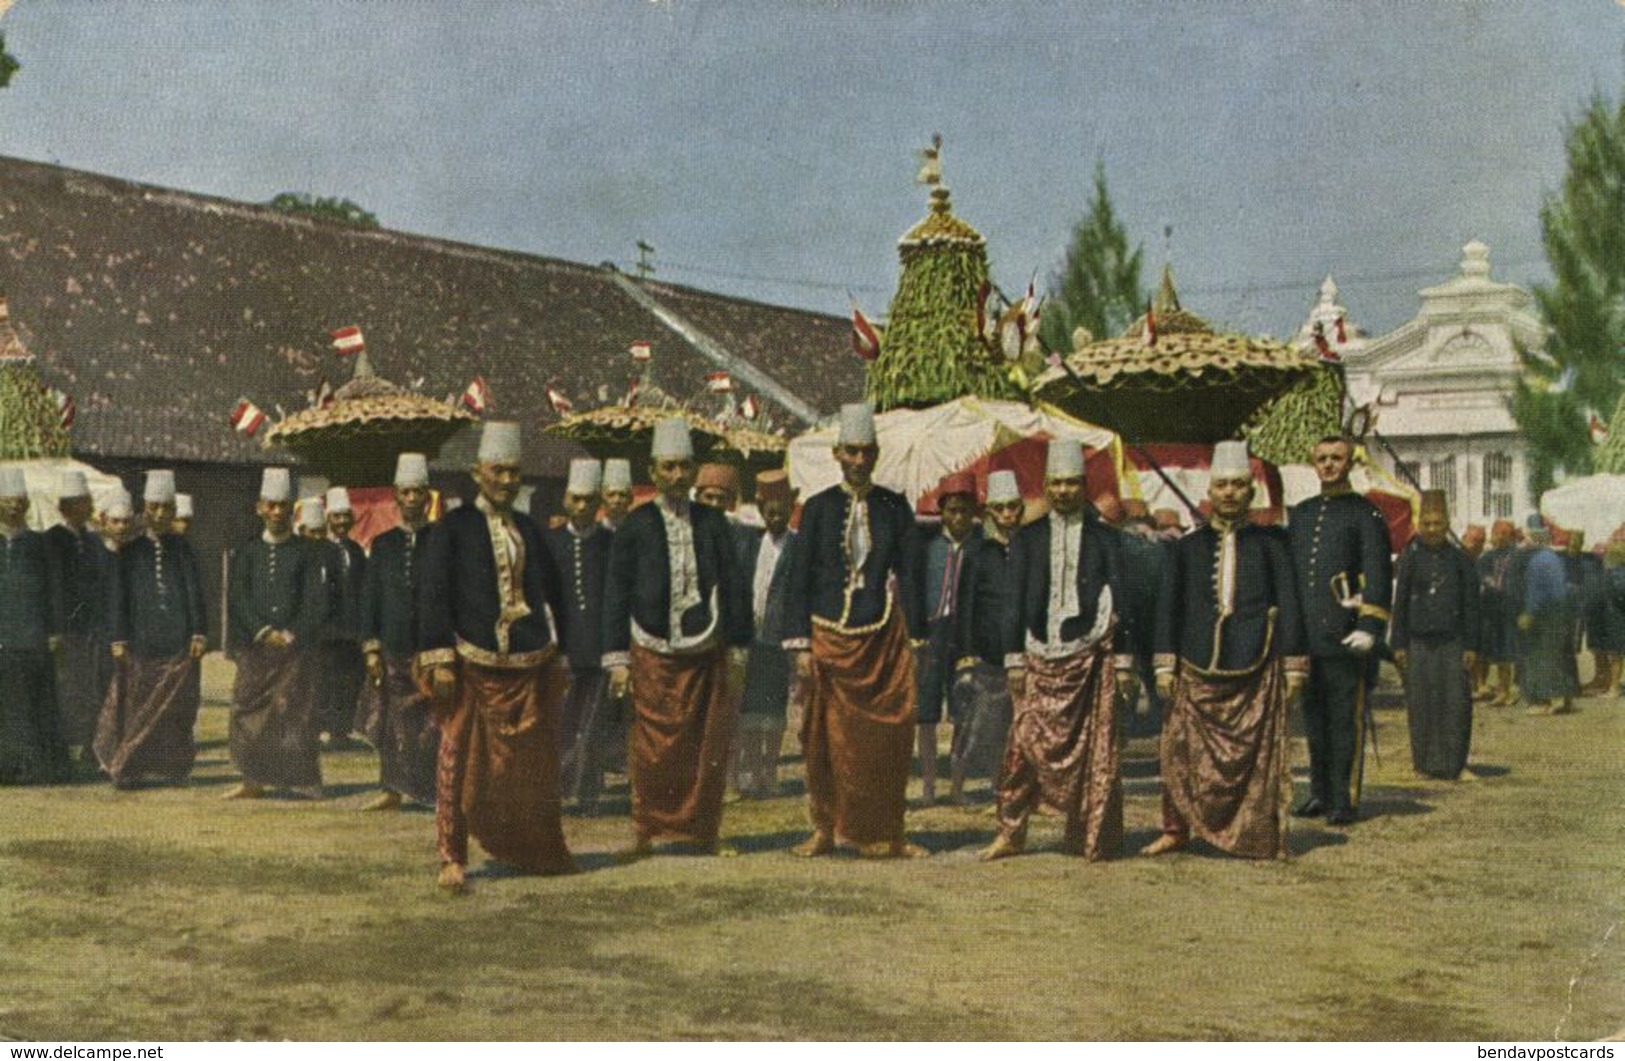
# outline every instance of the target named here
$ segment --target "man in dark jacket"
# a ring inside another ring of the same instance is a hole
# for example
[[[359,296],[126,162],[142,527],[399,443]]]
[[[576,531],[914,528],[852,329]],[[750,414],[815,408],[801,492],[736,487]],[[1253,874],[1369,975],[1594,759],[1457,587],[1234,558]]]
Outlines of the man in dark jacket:
[[[57,658],[56,682],[65,744],[79,748],[81,761],[94,762],[92,747],[96,724],[111,675],[107,634],[107,605],[112,586],[114,559],[98,535],[87,526],[93,507],[83,472],[72,470],[61,473],[57,505],[63,521],[43,532],[62,580],[63,649]]]
[[[29,501],[23,471],[16,467],[0,467],[0,785],[54,783],[68,780],[71,768],[56,700],[53,655],[62,649],[61,578],[44,536],[27,528]]]

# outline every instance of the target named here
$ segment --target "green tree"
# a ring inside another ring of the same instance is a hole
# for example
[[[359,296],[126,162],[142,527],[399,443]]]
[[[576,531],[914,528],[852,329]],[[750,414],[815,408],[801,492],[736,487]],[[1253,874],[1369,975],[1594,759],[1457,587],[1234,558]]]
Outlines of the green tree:
[[[1625,337],[1625,135],[1625,106],[1595,97],[1568,130],[1565,143],[1568,169],[1560,192],[1548,198],[1541,210],[1542,236],[1554,281],[1535,287],[1537,303],[1550,330],[1543,357],[1524,354],[1525,379],[1513,397],[1512,412],[1528,442],[1531,457],[1530,488],[1535,497],[1551,486],[1559,469],[1573,475],[1591,472],[1594,452],[1587,433],[1590,409],[1605,416],[1615,407],[1625,386],[1620,350]]]
[[[1075,225],[1064,263],[1050,278],[1049,293],[1040,323],[1040,336],[1048,350],[1071,351],[1072,333],[1079,327],[1087,328],[1096,340],[1117,336],[1144,311],[1147,295],[1141,284],[1142,247],[1130,249],[1127,234],[1114,213],[1108,191],[1103,161],[1097,161],[1094,173],[1093,191],[1087,215]]]
[[[333,197],[315,197],[308,193],[283,192],[274,197],[268,205],[273,209],[288,213],[334,221],[360,228],[379,228],[379,222],[377,216],[350,200]]]
[[[0,33],[0,88],[8,86],[13,77],[21,67],[20,63],[6,48],[5,34]]]

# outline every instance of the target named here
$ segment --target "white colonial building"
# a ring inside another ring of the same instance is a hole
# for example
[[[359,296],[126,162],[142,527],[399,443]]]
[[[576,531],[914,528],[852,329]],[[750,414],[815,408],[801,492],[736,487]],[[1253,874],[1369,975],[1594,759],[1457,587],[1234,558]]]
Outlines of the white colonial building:
[[[1459,274],[1440,285],[1421,290],[1421,308],[1415,319],[1380,337],[1363,337],[1345,323],[1346,342],[1336,342],[1336,321],[1347,318],[1330,277],[1322,287],[1321,297],[1299,337],[1312,342],[1312,328],[1318,320],[1345,364],[1350,397],[1357,406],[1369,403],[1377,415],[1375,428],[1388,447],[1371,440],[1370,453],[1392,472],[1425,488],[1445,490],[1450,499],[1453,529],[1459,533],[1470,523],[1486,524],[1501,517],[1521,522],[1536,509],[1528,497],[1526,447],[1508,406],[1521,370],[1518,352],[1544,349],[1545,329],[1525,288],[1491,280],[1488,246],[1476,240],[1465,245]]]

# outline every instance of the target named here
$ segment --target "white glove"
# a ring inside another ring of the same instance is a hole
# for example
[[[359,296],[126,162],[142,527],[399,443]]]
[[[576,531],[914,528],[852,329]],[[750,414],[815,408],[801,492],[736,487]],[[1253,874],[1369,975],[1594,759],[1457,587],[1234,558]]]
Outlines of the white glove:
[[[1367,654],[1373,649],[1375,642],[1374,636],[1367,631],[1357,630],[1352,632],[1342,640],[1341,644],[1356,655],[1363,656]]]

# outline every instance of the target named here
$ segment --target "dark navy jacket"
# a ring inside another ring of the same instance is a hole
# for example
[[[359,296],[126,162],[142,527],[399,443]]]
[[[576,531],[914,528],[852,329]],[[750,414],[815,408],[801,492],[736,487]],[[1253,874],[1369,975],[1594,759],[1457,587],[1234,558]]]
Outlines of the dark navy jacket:
[[[1355,629],[1370,633],[1380,643],[1389,617],[1392,594],[1390,543],[1385,519],[1375,505],[1357,493],[1350,491],[1332,495],[1321,494],[1299,503],[1291,512],[1289,531],[1310,654],[1314,656],[1347,656],[1351,654],[1340,642]],[[1343,606],[1341,597],[1361,595],[1363,603],[1356,609]]]
[[[328,616],[328,595],[323,573],[327,550],[320,543],[305,540],[294,534],[285,542],[273,545],[259,536],[237,547],[230,562],[228,642],[232,648],[250,647],[263,629],[292,631],[297,645],[309,647],[323,630]]]
[[[100,537],[88,528],[77,534],[64,524],[58,524],[45,531],[44,537],[54,553],[56,566],[61,575],[62,616],[64,632],[82,635],[106,636],[109,618],[108,613],[116,556],[108,550]]]
[[[500,651],[496,630],[500,608],[497,568],[486,515],[475,503],[453,510],[438,523],[429,538],[420,588],[419,651],[443,653],[454,650],[459,639],[489,653]],[[511,517],[523,545],[522,595],[530,613],[509,625],[508,654],[540,652],[556,642],[563,648],[569,645],[569,618],[559,577],[535,521],[516,510]],[[557,631],[549,632],[548,612]]]
[[[24,529],[16,538],[0,537],[0,650],[46,651],[49,638],[62,633],[60,581],[53,554],[42,534]]]
[[[359,630],[365,642],[377,642],[382,652],[398,657],[412,655],[417,651],[419,591],[433,524],[428,524],[411,536],[405,527],[397,526],[373,538],[371,554],[366,565]]]
[[[1429,549],[1417,537],[1404,549],[1399,562],[1390,641],[1395,650],[1408,649],[1413,638],[1451,638],[1460,641],[1464,651],[1477,651],[1481,632],[1479,612],[1479,581],[1475,564],[1459,546],[1448,542],[1437,549]]]
[[[1120,557],[1121,535],[1087,509],[1080,515],[1083,522],[1079,563],[1076,580],[1079,614],[1062,623],[1059,635],[1064,642],[1085,636],[1095,623],[1101,589],[1110,586],[1118,623],[1113,650],[1121,655],[1128,652],[1134,633],[1128,625],[1132,612],[1124,608]],[[1051,534],[1052,517],[1045,516],[1021,528],[1012,538],[1010,565],[1011,606],[1006,613],[1004,644],[1006,655],[1025,652],[1028,634],[1040,641],[1047,641]]]
[[[161,565],[158,544],[147,534],[130,541],[117,555],[113,582],[110,635],[112,641],[126,643],[133,654],[146,658],[170,658],[188,650],[191,638],[205,636],[207,631],[204,588],[196,556],[189,540],[178,534],[166,534],[161,537],[162,554]]]
[[[671,587],[665,522],[657,500],[635,508],[614,534],[610,555],[603,616],[602,648],[605,655],[629,651],[632,620],[649,635],[669,641]],[[688,507],[693,533],[700,602],[680,617],[681,635],[691,637],[703,633],[712,622],[711,602],[714,591],[719,615],[716,629],[724,643],[733,647],[747,647],[753,637],[748,577],[741,569],[737,542],[722,511],[692,502]]]
[[[340,540],[328,540],[329,564],[328,578],[331,602],[329,637],[341,640],[359,640],[362,636],[367,559],[365,550],[357,543],[347,537]]]
[[[567,525],[544,530],[544,538],[564,594],[571,632],[568,656],[572,670],[578,672],[594,670],[601,666],[603,609],[610,551],[615,534],[597,523],[587,538],[578,537]]]
[[[1158,667],[1172,667],[1175,657],[1202,672],[1235,674],[1251,671],[1270,658],[1298,659],[1306,667],[1307,650],[1294,569],[1286,534],[1278,529],[1245,525],[1236,529],[1234,591],[1231,614],[1219,615],[1219,577],[1220,533],[1206,525],[1172,543],[1158,598],[1154,645]]]
[[[814,495],[803,508],[790,580],[786,614],[786,641],[810,638],[812,617],[848,628],[872,626],[885,614],[888,578],[898,578],[898,600],[911,640],[926,637],[918,572],[918,550],[913,547],[915,522],[912,509],[903,496],[882,486],[872,486],[867,496],[870,539],[870,551],[862,571],[863,585],[846,598],[847,568],[844,533],[852,498],[839,484]]]
[[[974,543],[967,543],[968,550],[960,575],[960,592],[957,605],[954,654],[956,661],[970,656],[1002,667],[1006,632],[1007,612],[1011,605],[1010,543],[1002,543],[991,537],[978,536]]]

